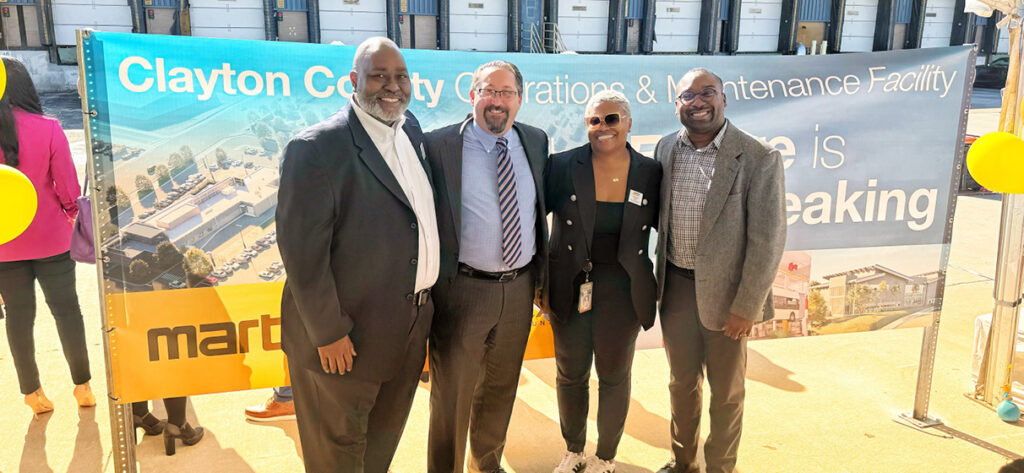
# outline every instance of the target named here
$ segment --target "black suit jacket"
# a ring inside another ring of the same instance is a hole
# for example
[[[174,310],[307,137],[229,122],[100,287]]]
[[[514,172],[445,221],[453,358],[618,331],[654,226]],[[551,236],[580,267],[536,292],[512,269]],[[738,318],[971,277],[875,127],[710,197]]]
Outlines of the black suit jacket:
[[[550,305],[556,319],[564,321],[576,313],[578,293],[577,277],[583,270],[585,262],[590,258],[596,210],[595,185],[590,144],[552,155],[545,170],[546,201],[554,215],[552,227],[550,264]],[[617,259],[630,277],[630,294],[638,320],[646,330],[654,324],[657,296],[653,264],[649,253],[650,231],[657,226],[659,211],[659,196],[662,174],[661,163],[642,155],[627,145],[630,157],[626,196]],[[643,194],[640,205],[628,202],[631,189]],[[594,292],[610,289],[595,287]]]
[[[295,136],[285,148],[276,216],[278,243],[287,275],[282,302],[282,345],[291,363],[321,371],[317,348],[349,335],[357,354],[352,372],[344,376],[387,381],[398,369],[411,336],[426,336],[431,320],[414,320],[410,294],[414,292],[419,241],[415,214],[399,184],[349,104],[333,116]],[[404,129],[430,177],[429,167],[422,157],[423,135],[415,118],[407,112]]]
[[[434,292],[438,301],[443,304],[450,286],[457,272],[461,234],[462,192],[463,135],[467,127],[472,125],[473,121],[472,116],[464,121],[426,133],[427,154],[432,168],[436,197],[437,215],[441,253],[441,273]],[[536,243],[537,247],[536,262],[537,288],[546,288],[547,246],[547,211],[544,199],[543,172],[548,155],[548,137],[542,129],[515,122],[512,127],[518,134],[528,160],[535,183],[537,199]]]

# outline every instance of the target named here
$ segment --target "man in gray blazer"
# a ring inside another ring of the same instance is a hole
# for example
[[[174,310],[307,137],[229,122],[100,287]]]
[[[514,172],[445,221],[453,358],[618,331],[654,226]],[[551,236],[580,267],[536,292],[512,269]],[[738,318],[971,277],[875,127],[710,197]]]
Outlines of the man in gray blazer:
[[[432,473],[461,473],[466,462],[466,445],[469,438],[469,472],[503,472],[500,463],[517,389],[522,361],[531,326],[535,297],[545,285],[548,240],[542,179],[549,143],[543,130],[514,121],[522,101],[523,79],[517,67],[505,61],[494,61],[480,66],[473,75],[470,94],[475,112],[471,118],[426,134],[427,153],[434,173],[441,252],[441,273],[434,291],[438,311],[431,329],[429,346],[431,390],[427,472]]]
[[[746,337],[755,323],[771,317],[770,291],[785,244],[784,179],[781,155],[725,120],[726,99],[721,79],[710,71],[700,68],[689,71],[677,84],[676,112],[684,128],[660,139],[654,154],[663,167],[657,266],[662,331],[671,372],[672,439],[673,459],[658,473],[700,473],[697,454],[700,429],[702,382],[705,370],[712,394],[709,412],[711,430],[704,449],[708,473],[730,473],[734,470],[741,433],[746,361]]]

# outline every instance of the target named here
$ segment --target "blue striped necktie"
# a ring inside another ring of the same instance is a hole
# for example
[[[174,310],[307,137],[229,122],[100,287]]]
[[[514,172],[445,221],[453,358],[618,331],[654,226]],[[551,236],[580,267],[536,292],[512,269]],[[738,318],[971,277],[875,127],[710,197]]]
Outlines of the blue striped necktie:
[[[498,137],[496,144],[498,152],[497,167],[498,195],[502,226],[502,259],[507,266],[514,268],[522,253],[522,237],[517,194],[516,177],[509,154],[507,139],[503,137]]]

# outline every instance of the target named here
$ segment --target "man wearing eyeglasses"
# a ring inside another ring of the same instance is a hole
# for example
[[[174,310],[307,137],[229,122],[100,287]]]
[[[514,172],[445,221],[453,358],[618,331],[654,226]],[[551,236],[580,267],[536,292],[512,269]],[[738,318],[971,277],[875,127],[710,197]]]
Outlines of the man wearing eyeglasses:
[[[658,473],[700,473],[697,452],[700,430],[702,382],[706,373],[712,396],[709,411],[711,424],[704,450],[708,473],[733,473],[741,434],[746,360],[746,337],[755,323],[772,317],[770,291],[785,244],[784,179],[780,154],[731,124],[725,117],[726,100],[721,79],[710,71],[700,68],[689,71],[677,84],[676,113],[683,126],[680,131],[661,138],[654,153],[664,169],[661,188],[660,228],[657,255],[661,325],[671,373],[670,390],[672,416],[671,429],[673,459]]]
[[[464,121],[428,133],[426,138],[437,194],[437,210],[441,249],[441,275],[434,289],[438,312],[434,319],[429,344],[431,382],[428,469],[429,473],[462,473],[466,459],[466,442],[469,438],[469,472],[503,472],[500,462],[516,393],[526,343],[531,327],[534,300],[540,298],[546,275],[547,235],[542,179],[549,143],[544,131],[514,121],[522,102],[523,79],[516,65],[497,60],[480,66],[473,75],[470,94],[474,114]]]

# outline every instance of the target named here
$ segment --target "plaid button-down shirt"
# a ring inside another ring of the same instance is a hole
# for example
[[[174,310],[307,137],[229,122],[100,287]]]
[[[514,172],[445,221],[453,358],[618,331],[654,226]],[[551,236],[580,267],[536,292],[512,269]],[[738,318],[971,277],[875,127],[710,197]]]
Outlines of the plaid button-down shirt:
[[[676,145],[672,151],[672,163],[671,212],[669,229],[667,258],[674,266],[690,269],[695,269],[696,251],[705,201],[715,170],[715,163],[728,123],[726,122],[710,144],[698,150],[694,147],[685,128],[680,129]]]

